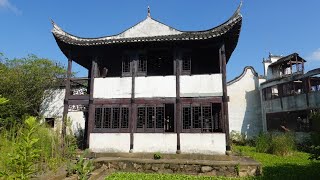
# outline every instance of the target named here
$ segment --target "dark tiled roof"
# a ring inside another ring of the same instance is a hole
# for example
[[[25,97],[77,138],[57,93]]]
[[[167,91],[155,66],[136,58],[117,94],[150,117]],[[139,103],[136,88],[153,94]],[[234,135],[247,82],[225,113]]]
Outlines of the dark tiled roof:
[[[99,38],[84,38],[78,37],[64,31],[57,25],[53,21],[53,28],[52,32],[55,37],[57,41],[63,42],[67,44],[79,46],[95,46],[111,44],[131,43],[142,42],[170,41],[185,41],[200,40],[204,40],[213,38],[221,36],[225,34],[232,29],[235,25],[240,24],[241,26],[242,20],[242,16],[240,12],[241,4],[231,18],[224,23],[218,26],[208,30],[202,31],[183,31],[175,30],[175,33],[166,35],[154,36],[140,37],[136,37],[124,38],[118,35],[114,36],[107,36]]]

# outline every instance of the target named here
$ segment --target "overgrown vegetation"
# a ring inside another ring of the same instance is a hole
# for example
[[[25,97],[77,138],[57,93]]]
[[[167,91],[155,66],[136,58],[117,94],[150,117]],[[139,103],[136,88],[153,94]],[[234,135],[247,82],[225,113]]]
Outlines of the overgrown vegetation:
[[[233,145],[238,145],[242,146],[246,145],[251,146],[255,146],[255,139],[253,138],[249,138],[244,134],[237,131],[232,130],[230,133],[230,138]]]
[[[22,125],[16,124],[9,129],[3,129],[0,133],[0,150],[1,154],[0,159],[0,178],[9,179],[28,179],[32,176],[42,173],[49,170],[54,170],[60,166],[71,157],[74,157],[75,153],[72,149],[75,145],[74,137],[72,135],[68,135],[65,142],[70,145],[66,147],[65,155],[63,155],[61,147],[62,147],[62,142],[59,133],[48,128],[43,124],[39,123],[35,117],[27,117]]]
[[[320,134],[319,132],[315,132],[311,134],[310,139],[311,144],[310,148],[310,152],[311,154],[309,158],[309,159],[316,160],[320,160]],[[320,118],[320,112],[314,112],[311,117],[314,123],[314,127],[319,128]]]
[[[295,140],[294,135],[291,133],[279,133],[275,132],[275,133],[260,133],[256,139],[256,151],[262,153],[268,153],[283,156],[289,155],[293,153],[296,149]]]
[[[25,58],[13,59],[8,59],[0,55],[0,74],[1,72],[0,81],[0,94],[5,98],[11,100],[0,108],[0,127],[10,127],[15,123],[22,122],[23,116],[28,115],[38,117],[40,114],[40,106],[44,99],[51,95],[47,90],[48,89],[59,87],[65,76],[66,71],[64,67],[46,58],[39,58],[33,54]]]
[[[85,180],[89,179],[90,174],[94,169],[93,161],[89,159],[86,158],[86,155],[87,157],[89,151],[87,150],[86,149],[83,153],[76,162],[76,163],[73,164],[72,162],[69,163],[67,169],[68,173],[68,177],[69,176],[73,174],[77,174],[78,178],[81,180]]]

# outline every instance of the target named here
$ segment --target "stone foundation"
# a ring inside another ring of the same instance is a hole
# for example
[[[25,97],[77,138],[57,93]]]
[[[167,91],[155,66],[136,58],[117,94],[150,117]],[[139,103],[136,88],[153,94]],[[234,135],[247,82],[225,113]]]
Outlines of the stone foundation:
[[[260,164],[250,159],[245,159],[241,161],[221,161],[199,160],[173,159],[162,159],[158,160],[148,159],[122,158],[99,158],[95,160],[95,166],[97,167],[106,166],[106,169],[113,171],[132,172],[155,173],[174,173],[194,175],[217,176],[237,177],[252,176],[257,176],[261,174],[261,169]]]

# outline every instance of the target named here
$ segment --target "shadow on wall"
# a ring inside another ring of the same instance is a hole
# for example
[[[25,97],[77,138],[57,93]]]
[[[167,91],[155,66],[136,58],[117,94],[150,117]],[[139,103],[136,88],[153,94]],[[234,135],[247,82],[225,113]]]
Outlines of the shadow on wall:
[[[52,90],[48,90],[45,92],[45,96],[43,101],[41,104],[40,115],[44,117],[55,118],[60,118],[62,117],[63,109],[63,103],[65,96],[64,90],[60,89],[56,89]]]
[[[241,129],[241,133],[246,135],[246,137],[251,138],[258,135],[262,130],[262,123],[261,104],[260,93],[258,88],[254,89],[256,90],[250,91],[246,91],[245,95],[246,103],[246,108],[245,112]],[[259,79],[258,77],[254,77],[254,79],[255,87],[259,87]]]

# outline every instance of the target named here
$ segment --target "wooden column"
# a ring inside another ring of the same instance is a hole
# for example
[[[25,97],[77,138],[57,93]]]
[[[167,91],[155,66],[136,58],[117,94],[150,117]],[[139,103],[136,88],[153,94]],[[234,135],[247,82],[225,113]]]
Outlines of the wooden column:
[[[228,104],[229,98],[227,95],[227,90],[226,71],[226,61],[225,46],[223,43],[219,50],[219,55],[220,65],[222,76],[222,81],[223,95],[222,99],[223,101],[222,103],[223,107],[222,116],[223,114],[222,123],[222,129],[223,131],[226,135],[226,150],[229,151],[231,150],[230,144],[229,129],[229,125],[228,108]]]
[[[177,153],[181,153],[180,140],[180,134],[182,129],[181,116],[181,107],[180,90],[180,83],[181,65],[181,56],[180,52],[175,51],[175,64],[176,82],[176,96],[175,111],[175,115],[177,138]]]
[[[131,62],[132,81],[131,93],[130,114],[129,126],[130,128],[130,151],[128,152],[132,152],[134,147],[134,134],[136,123],[137,116],[136,113],[135,95],[135,78],[137,73],[138,61],[138,55],[135,55]]]
[[[89,73],[89,89],[90,87],[89,96],[89,103],[88,118],[88,122],[87,139],[87,146],[89,149],[89,145],[90,133],[93,132],[94,126],[95,110],[95,106],[93,103],[93,95],[94,83],[94,79],[97,75],[97,68],[98,68],[97,64],[96,59],[94,59],[92,60],[91,69]]]
[[[69,104],[68,102],[71,91],[70,92],[71,87],[70,86],[70,82],[72,70],[72,61],[71,56],[69,53],[68,62],[67,73],[67,77],[65,83],[65,93],[64,106],[62,122],[62,140],[64,145],[64,142],[66,134],[66,124],[69,106],[68,104]]]
[[[309,96],[309,92],[310,94],[311,88],[310,77],[308,77],[303,80],[304,82],[304,87],[305,85],[304,90],[306,92],[304,92],[306,96],[307,107],[311,106],[310,105]]]

